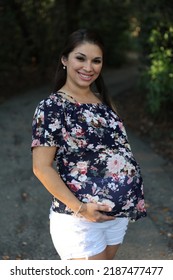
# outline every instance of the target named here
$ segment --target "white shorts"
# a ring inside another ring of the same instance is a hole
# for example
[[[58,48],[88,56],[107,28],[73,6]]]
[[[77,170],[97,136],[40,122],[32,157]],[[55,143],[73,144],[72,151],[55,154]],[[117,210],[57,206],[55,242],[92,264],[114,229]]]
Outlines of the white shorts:
[[[56,212],[52,211],[50,215],[50,232],[54,246],[58,253],[61,259],[83,258],[87,258],[95,255],[102,252],[109,245],[116,245],[122,243],[127,229],[128,223],[128,218],[117,218],[114,220],[108,221],[101,223],[90,222],[83,218],[76,217],[71,215],[64,214],[60,214]]]

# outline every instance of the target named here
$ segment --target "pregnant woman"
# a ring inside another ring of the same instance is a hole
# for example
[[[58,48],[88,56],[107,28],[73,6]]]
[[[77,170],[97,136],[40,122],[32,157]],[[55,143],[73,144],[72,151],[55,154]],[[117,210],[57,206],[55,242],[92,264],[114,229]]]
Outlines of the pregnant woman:
[[[129,220],[136,220],[147,215],[144,204],[143,185],[140,169],[132,153],[123,124],[114,107],[109,100],[101,74],[103,64],[104,52],[103,44],[99,36],[91,30],[80,29],[70,35],[60,56],[56,74],[56,82],[54,90],[48,97],[40,102],[36,109],[33,120],[32,146],[33,160],[33,171],[36,176],[53,196],[50,212],[50,231],[53,243],[61,259],[69,259],[108,260],[113,259],[119,246],[123,241],[127,228]]]

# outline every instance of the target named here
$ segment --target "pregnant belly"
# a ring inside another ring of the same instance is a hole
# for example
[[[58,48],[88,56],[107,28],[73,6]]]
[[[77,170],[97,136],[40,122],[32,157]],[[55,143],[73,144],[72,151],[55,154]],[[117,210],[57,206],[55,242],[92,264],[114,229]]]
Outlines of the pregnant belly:
[[[78,182],[74,180],[67,183],[69,187],[80,200],[86,203],[92,202],[95,203],[100,203],[108,205],[112,208],[112,211],[105,214],[112,215],[118,215],[129,212],[129,211],[133,211],[137,204],[140,196],[142,198],[142,178],[139,176],[134,176],[132,177],[124,175],[117,178],[107,177],[109,178],[93,178],[86,182]]]

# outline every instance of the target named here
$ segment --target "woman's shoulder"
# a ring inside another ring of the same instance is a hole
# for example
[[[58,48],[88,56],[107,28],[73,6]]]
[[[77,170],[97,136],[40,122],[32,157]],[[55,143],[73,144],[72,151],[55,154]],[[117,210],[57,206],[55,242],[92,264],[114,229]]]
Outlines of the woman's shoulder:
[[[34,113],[34,117],[36,118],[39,116],[46,116],[46,115],[50,117],[56,116],[57,117],[64,114],[65,109],[65,105],[63,101],[59,95],[55,93],[51,93],[51,94],[40,101],[37,105]]]
[[[64,107],[64,102],[61,96],[61,95],[56,92],[53,92],[51,93],[46,97],[43,99],[38,103],[38,107],[43,109],[46,108],[51,108],[52,106],[55,107],[60,107],[58,108]]]

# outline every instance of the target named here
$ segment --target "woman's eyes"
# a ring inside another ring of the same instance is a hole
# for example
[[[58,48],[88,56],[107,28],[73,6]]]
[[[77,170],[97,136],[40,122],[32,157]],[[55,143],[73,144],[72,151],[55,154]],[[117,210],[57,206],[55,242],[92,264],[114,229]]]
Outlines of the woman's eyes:
[[[96,64],[100,64],[101,62],[101,60],[99,59],[94,59],[92,62]],[[85,58],[83,57],[78,56],[77,58],[76,56],[77,60],[81,61],[85,61]]]
[[[95,59],[93,62],[96,64],[100,64],[101,62],[101,60]]]
[[[76,56],[77,60],[82,61],[86,60],[83,58],[85,57],[77,57]]]

